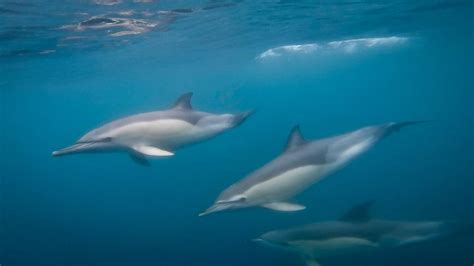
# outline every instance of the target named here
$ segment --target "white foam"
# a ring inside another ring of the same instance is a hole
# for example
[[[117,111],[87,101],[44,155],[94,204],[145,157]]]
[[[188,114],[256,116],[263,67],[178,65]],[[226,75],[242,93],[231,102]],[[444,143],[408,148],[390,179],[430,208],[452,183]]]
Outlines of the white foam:
[[[118,12],[119,15],[124,16],[131,16],[135,14],[135,11],[133,10],[126,10]]]
[[[123,1],[121,0],[95,0],[94,3],[96,3],[98,5],[105,5],[107,6],[119,4]]]
[[[130,35],[137,35],[143,33],[143,31],[120,31],[118,32],[117,32],[109,34],[109,36],[118,37]]]
[[[328,47],[329,48],[342,51],[348,53],[352,53],[357,51],[363,48],[371,48],[381,46],[386,46],[391,45],[402,44],[409,40],[405,37],[390,36],[392,37],[370,38],[353,39],[338,41],[334,41],[327,43]]]
[[[261,60],[278,57],[286,55],[314,54],[317,52],[332,52],[353,53],[365,49],[369,49],[377,47],[389,46],[402,44],[408,41],[408,37],[391,36],[387,37],[366,38],[332,41],[324,43],[314,43],[290,45],[281,46],[269,49],[257,56],[256,59]]]
[[[38,54],[44,55],[54,53],[57,51],[55,50],[42,50],[44,51],[40,51]]]
[[[272,48],[260,54],[257,58],[259,59],[263,59],[271,57],[278,57],[287,54],[292,54],[290,53],[299,54],[309,54],[314,52],[319,49],[318,48],[319,45],[315,43],[312,43],[308,44],[293,45],[279,46],[281,47]]]

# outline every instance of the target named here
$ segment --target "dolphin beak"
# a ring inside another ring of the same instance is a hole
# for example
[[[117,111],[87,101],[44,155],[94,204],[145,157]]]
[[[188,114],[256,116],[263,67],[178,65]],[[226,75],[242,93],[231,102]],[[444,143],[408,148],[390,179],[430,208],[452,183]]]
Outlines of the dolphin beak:
[[[209,214],[211,212],[208,212],[207,210],[198,214],[199,217],[204,216]]]
[[[199,217],[207,215],[212,213],[221,211],[227,208],[225,207],[227,206],[220,204],[214,204],[206,210],[198,215]]]
[[[65,155],[78,153],[85,152],[100,148],[106,146],[102,143],[77,143],[62,149],[58,150],[52,152],[52,156],[61,156]]]
[[[269,247],[277,247],[276,245],[262,238],[257,238],[250,240],[260,246]]]
[[[75,153],[77,153],[81,151],[88,146],[90,146],[90,144],[81,144],[77,143],[71,146],[58,150],[52,152],[52,156],[60,156]]]

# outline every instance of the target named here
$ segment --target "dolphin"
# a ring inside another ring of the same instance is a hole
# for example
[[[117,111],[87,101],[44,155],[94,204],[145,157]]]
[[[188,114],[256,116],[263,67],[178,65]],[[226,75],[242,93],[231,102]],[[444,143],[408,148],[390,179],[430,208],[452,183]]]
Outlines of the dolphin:
[[[91,152],[107,152],[124,151],[128,153],[135,162],[146,166],[150,164],[144,156],[172,156],[178,148],[199,142],[213,137],[239,125],[250,115],[252,111],[235,114],[217,114],[198,111],[193,109],[191,105],[191,98],[193,93],[189,92],[179,97],[171,108],[166,110],[137,114],[113,121],[91,131],[84,135],[74,145],[53,152],[52,156],[60,156],[68,154]]]
[[[355,206],[338,220],[315,223],[289,229],[270,231],[253,240],[266,246],[286,249],[298,253],[303,259],[307,266],[317,266],[320,259],[342,255],[352,254],[396,247],[455,235],[470,234],[474,233],[474,224],[438,221],[395,221],[371,219],[369,211],[373,201],[369,201]]]
[[[413,122],[391,123],[365,127],[342,135],[309,142],[303,138],[298,125],[292,129],[283,153],[273,160],[240,181],[232,185],[222,192],[212,206],[203,212],[200,216],[224,210],[259,206],[279,211],[296,211],[305,209],[305,206],[287,201],[291,198],[301,192],[327,175],[337,170],[367,150],[380,140],[385,137],[405,126],[420,123],[422,121],[411,121]]]

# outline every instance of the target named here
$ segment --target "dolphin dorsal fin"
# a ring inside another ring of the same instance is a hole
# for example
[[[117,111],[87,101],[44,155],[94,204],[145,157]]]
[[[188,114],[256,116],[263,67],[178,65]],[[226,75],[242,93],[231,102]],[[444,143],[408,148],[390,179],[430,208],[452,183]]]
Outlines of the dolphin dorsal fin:
[[[191,91],[180,96],[176,101],[172,108],[172,109],[191,110],[192,110],[191,99],[191,98],[193,94]]]
[[[373,201],[368,201],[354,206],[350,209],[339,219],[340,221],[349,222],[366,222],[370,220],[371,219],[370,214],[370,209],[373,204]]]
[[[297,125],[293,127],[288,138],[287,143],[285,148],[285,152],[293,150],[295,148],[307,143],[307,142],[303,137],[300,130],[300,126],[298,125]]]

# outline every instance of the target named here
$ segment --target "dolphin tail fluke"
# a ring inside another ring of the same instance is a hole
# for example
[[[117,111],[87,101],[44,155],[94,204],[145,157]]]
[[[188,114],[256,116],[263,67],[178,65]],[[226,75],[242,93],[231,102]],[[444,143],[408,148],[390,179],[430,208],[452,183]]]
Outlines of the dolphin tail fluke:
[[[397,122],[393,122],[388,124],[386,130],[387,128],[385,135],[389,135],[392,133],[397,132],[402,128],[413,125],[425,123],[430,122],[428,121],[421,120],[417,121],[413,121]]]
[[[250,116],[255,112],[255,110],[251,110],[249,111],[243,112],[235,115],[233,120],[234,126],[237,126],[241,124]]]
[[[412,125],[420,124],[430,122],[426,120],[420,120],[418,121],[409,121],[394,123],[391,124],[390,127],[393,131],[397,131],[404,127]]]
[[[440,230],[440,235],[442,235],[452,237],[461,236],[474,237],[474,222],[444,222],[441,227]]]

